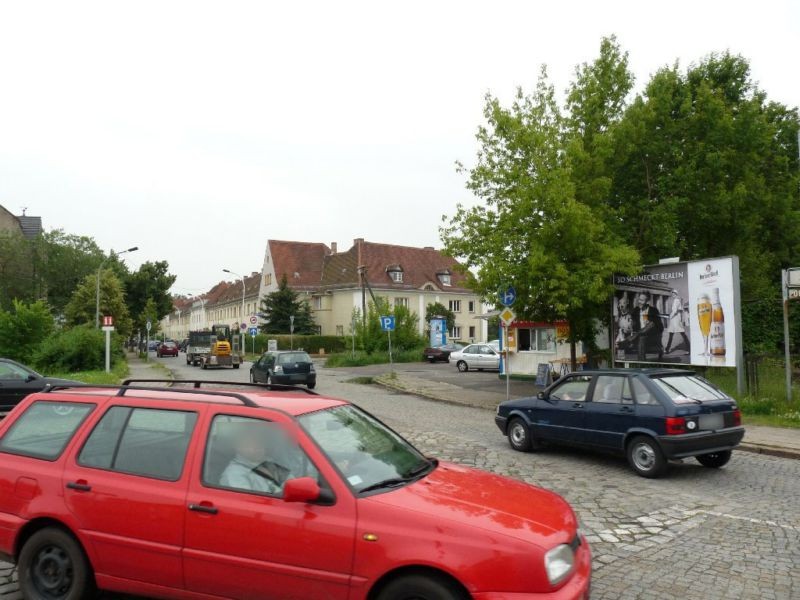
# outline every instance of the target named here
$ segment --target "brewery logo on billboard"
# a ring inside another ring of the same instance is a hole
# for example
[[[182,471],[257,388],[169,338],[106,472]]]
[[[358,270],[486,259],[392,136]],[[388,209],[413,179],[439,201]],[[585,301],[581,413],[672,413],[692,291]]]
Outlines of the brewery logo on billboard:
[[[719,269],[715,270],[711,264],[706,264],[704,272],[699,275],[700,280],[706,285],[716,282],[716,281],[719,276]]]

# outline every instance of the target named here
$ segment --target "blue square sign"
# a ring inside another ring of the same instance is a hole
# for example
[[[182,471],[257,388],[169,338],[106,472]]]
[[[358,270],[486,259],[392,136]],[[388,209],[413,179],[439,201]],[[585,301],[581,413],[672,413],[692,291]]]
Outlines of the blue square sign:
[[[381,326],[382,331],[395,331],[395,316],[380,316],[380,320]]]

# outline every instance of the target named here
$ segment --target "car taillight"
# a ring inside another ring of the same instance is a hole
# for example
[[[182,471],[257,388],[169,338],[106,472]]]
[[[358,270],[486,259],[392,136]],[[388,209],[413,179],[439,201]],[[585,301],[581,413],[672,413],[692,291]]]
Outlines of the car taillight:
[[[740,426],[741,424],[741,413],[739,408],[733,410],[733,416],[734,426]]]
[[[675,435],[682,434],[686,433],[686,419],[683,417],[666,417],[666,435]]]

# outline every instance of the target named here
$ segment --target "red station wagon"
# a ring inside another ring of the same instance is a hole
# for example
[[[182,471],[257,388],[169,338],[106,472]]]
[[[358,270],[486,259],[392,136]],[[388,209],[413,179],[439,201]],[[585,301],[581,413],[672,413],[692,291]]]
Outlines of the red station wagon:
[[[29,396],[0,423],[0,557],[17,563],[21,593],[27,599],[69,600],[86,598],[97,588],[156,598],[206,599],[477,600],[588,599],[590,583],[590,550],[570,506],[558,495],[522,482],[425,457],[399,435],[357,406],[301,389],[266,390],[255,383],[238,391],[199,388],[209,382],[191,382],[195,389],[151,388],[129,381],[116,388],[58,388]]]

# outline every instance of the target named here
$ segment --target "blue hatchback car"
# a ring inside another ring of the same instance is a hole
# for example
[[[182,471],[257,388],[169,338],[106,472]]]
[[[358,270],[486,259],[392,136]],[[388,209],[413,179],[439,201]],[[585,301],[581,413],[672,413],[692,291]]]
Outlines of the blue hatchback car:
[[[744,435],[740,412],[734,399],[692,371],[665,369],[612,369],[576,372],[564,376],[536,396],[503,402],[498,406],[495,421],[514,450],[530,451],[549,441],[624,454],[637,474],[651,479],[666,472],[669,460],[694,457],[705,467],[722,468],[730,459],[732,449],[741,442]]]

